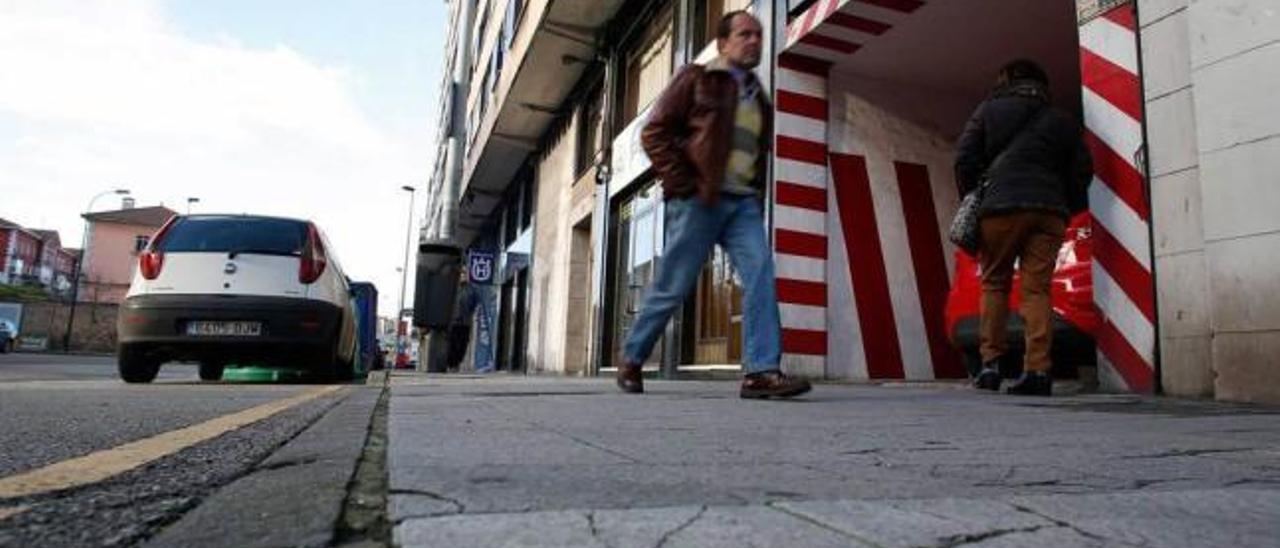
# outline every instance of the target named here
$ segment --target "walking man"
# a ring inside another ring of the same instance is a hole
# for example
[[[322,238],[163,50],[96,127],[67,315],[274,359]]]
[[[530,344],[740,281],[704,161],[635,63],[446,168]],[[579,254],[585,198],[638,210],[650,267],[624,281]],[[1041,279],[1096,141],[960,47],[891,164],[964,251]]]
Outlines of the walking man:
[[[1005,65],[998,74],[996,90],[972,115],[959,141],[955,169],[961,196],[978,186],[985,175],[988,185],[979,208],[980,232],[979,262],[981,267],[980,346],[983,368],[974,381],[978,388],[998,390],[1001,383],[998,362],[1007,349],[1006,326],[1009,314],[1008,302],[1015,263],[1021,276],[1021,314],[1025,327],[1024,373],[1008,390],[1009,394],[1051,395],[1050,354],[1052,339],[1050,289],[1057,258],[1069,217],[1087,208],[1087,187],[1091,179],[1092,163],[1075,117],[1050,105],[1047,74],[1037,63],[1018,59]]]
[[[662,182],[666,209],[666,236],[663,259],[624,347],[624,363],[619,364],[616,381],[622,392],[643,393],[641,367],[670,317],[693,287],[714,244],[725,248],[744,287],[743,371],[741,398],[789,398],[810,391],[809,382],[787,376],[780,371],[781,331],[772,258],[765,236],[761,201],[771,133],[772,108],[752,70],[761,62],[762,28],[758,20],[742,10],[726,14],[718,23],[716,44],[720,55],[704,67],[692,64],[680,71],[656,103],[641,136],[642,144]]]

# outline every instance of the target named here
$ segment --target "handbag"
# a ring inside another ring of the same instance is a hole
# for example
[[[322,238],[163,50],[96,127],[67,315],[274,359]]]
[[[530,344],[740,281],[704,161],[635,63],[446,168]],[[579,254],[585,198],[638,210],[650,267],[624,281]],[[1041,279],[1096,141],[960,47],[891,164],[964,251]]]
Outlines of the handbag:
[[[1043,106],[1021,126],[1015,136],[988,166],[981,177],[978,186],[963,197],[949,228],[948,237],[952,243],[971,256],[976,256],[981,242],[979,211],[986,192],[991,183],[991,174],[997,166],[1003,164],[1008,152],[1015,148],[1025,140],[1026,129],[1040,119],[1049,108]]]

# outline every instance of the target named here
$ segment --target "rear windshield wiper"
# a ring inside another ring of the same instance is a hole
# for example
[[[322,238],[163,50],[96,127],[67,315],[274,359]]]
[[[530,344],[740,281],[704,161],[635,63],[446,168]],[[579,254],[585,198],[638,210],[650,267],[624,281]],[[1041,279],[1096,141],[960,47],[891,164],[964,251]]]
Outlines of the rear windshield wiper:
[[[297,252],[278,250],[280,249],[254,248],[246,247],[244,248],[236,248],[228,251],[228,259],[234,259],[238,255],[244,253],[264,255],[289,256],[296,256],[301,254]]]

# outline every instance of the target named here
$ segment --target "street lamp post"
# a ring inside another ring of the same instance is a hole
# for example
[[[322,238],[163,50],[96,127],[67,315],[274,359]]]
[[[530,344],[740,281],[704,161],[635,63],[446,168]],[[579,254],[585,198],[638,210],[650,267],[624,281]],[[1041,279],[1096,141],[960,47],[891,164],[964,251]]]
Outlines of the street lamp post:
[[[73,279],[73,283],[70,307],[66,330],[63,339],[63,345],[64,353],[70,351],[70,340],[72,332],[81,277],[87,253],[87,244],[89,229],[89,220],[85,217],[80,253],[77,259]],[[89,201],[85,211],[86,216],[93,211],[93,204],[101,197],[112,194],[124,196],[130,194],[130,190],[121,188],[100,192]]]
[[[193,203],[198,203],[201,199],[197,197],[188,197],[186,200],[187,204],[187,208],[186,213],[189,215],[191,212],[191,208]]]
[[[405,306],[405,297],[407,282],[408,266],[412,235],[415,191],[415,186],[404,185],[400,188],[409,193],[410,198],[407,222],[406,239],[404,254],[404,263],[401,274],[401,284],[399,304],[396,317],[397,325],[397,365],[399,365],[399,352],[403,351],[407,361],[407,353],[406,342],[408,337],[409,326],[405,326],[403,335],[401,331],[401,324],[403,320],[403,313]]]

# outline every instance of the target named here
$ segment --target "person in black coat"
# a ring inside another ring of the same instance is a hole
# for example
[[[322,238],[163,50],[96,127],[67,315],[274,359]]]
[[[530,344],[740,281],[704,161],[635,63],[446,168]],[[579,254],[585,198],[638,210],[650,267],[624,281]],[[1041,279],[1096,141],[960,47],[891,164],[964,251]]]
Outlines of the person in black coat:
[[[961,196],[988,181],[979,210],[981,242],[978,255],[982,286],[980,333],[983,368],[974,381],[979,388],[998,390],[1001,382],[997,363],[1007,349],[1008,300],[1015,262],[1021,277],[1021,315],[1025,323],[1026,351],[1023,376],[1007,389],[1011,394],[1051,395],[1050,354],[1052,339],[1049,290],[1056,260],[1070,216],[1087,208],[1087,187],[1092,178],[1091,160],[1075,117],[1051,104],[1048,77],[1041,67],[1030,60],[1015,60],[1001,68],[994,91],[973,113],[958,142],[954,171]]]

